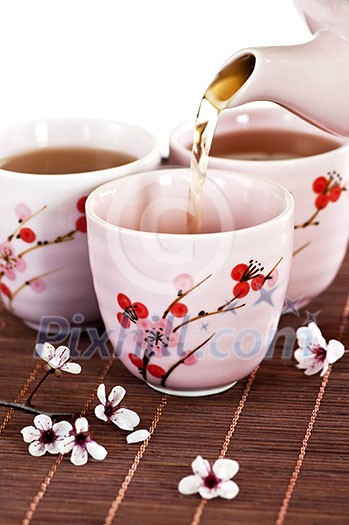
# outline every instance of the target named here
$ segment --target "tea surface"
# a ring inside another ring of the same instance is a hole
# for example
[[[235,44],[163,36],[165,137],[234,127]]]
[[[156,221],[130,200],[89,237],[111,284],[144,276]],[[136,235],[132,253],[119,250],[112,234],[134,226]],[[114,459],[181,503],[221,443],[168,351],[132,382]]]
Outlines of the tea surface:
[[[339,142],[333,139],[313,134],[279,129],[272,129],[244,130],[216,135],[213,140],[210,152],[210,156],[242,160],[254,160],[259,161],[282,160],[306,157],[321,154],[333,150],[340,146]]]
[[[81,173],[85,172],[96,171],[120,166],[136,160],[137,158],[126,153],[105,149],[75,146],[62,147],[45,147],[27,151],[0,160],[0,167],[5,170],[13,172],[48,175]]]

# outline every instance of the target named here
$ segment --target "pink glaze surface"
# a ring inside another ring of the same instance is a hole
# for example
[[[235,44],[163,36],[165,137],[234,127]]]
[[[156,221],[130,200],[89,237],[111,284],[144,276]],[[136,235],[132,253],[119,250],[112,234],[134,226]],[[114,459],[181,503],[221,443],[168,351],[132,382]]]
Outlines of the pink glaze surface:
[[[263,358],[274,336],[283,305],[289,274],[293,245],[293,199],[284,189],[266,181],[222,171],[211,170],[204,191],[204,233],[193,235],[177,232],[185,232],[185,213],[190,176],[190,170],[171,169],[131,176],[105,184],[93,192],[87,200],[88,240],[91,265],[96,293],[101,313],[116,353],[128,369],[138,377],[157,387],[165,387],[175,392],[191,394],[221,388],[248,375]]]

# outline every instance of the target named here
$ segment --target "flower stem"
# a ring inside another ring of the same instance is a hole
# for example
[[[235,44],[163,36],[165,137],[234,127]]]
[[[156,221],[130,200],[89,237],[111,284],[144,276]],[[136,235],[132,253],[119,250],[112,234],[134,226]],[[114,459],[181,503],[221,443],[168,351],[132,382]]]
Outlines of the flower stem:
[[[48,376],[55,372],[53,368],[49,368],[44,375],[30,394],[26,401],[26,405],[30,406],[31,404],[32,399],[41,386]]]
[[[245,303],[242,304],[232,308],[226,308],[224,309],[211,312],[205,312],[201,315],[198,315],[192,318],[191,318],[177,326],[173,329],[173,333],[174,333],[180,329],[188,324],[207,317],[228,312],[239,309],[245,306],[247,304]]]
[[[24,221],[20,221],[19,226],[14,230],[12,234],[9,235],[8,240],[8,241],[12,241],[13,238],[21,228],[23,228],[24,225],[37,215],[47,208],[46,204],[45,206],[44,206],[40,209],[32,214],[26,219]]]
[[[2,406],[11,408],[29,413],[36,414],[42,414],[46,415],[50,417],[73,417],[77,414],[72,413],[60,412],[49,412],[41,410],[39,410],[31,406],[29,406],[25,403],[8,402],[1,400],[0,401],[0,406]]]
[[[205,278],[197,284],[185,292],[180,294],[166,309],[163,314],[162,318],[165,319],[170,311],[178,302],[182,301],[185,296],[186,296],[201,285],[202,284],[211,277],[212,273]]]
[[[305,222],[303,224],[297,225],[294,226],[295,229],[304,228],[305,228],[311,225],[315,225],[315,226],[319,224],[318,222],[314,222],[314,220],[318,215],[322,209],[322,208],[318,209],[317,209],[311,217]]]
[[[178,361],[172,365],[169,369],[162,377],[161,382],[161,386],[163,386],[164,387],[167,380],[170,374],[181,364],[206,344],[206,343],[216,334],[214,333],[209,337],[202,343],[193,350],[190,352],[183,358]]]

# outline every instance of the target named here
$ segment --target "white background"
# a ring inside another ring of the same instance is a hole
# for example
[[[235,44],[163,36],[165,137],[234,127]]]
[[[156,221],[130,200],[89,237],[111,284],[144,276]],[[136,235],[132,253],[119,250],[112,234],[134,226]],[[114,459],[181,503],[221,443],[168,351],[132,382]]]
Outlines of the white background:
[[[165,154],[169,130],[182,121],[194,117],[202,94],[220,66],[230,55],[243,47],[299,43],[308,40],[310,33],[290,0],[44,0],[0,0],[0,120],[2,125],[15,121],[49,117],[95,117],[116,119],[140,125],[152,131],[160,140]]]

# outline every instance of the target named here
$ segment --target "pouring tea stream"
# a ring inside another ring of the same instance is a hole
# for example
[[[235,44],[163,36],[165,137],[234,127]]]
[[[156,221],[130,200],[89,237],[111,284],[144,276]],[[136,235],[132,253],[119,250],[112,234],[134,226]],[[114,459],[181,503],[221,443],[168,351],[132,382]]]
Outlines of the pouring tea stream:
[[[191,164],[193,174],[190,187],[187,211],[187,225],[190,233],[200,232],[202,191],[206,173],[209,153],[219,114],[225,109],[236,107],[249,102],[264,100],[276,103],[315,125],[334,134],[349,136],[349,106],[346,102],[349,89],[349,4],[343,0],[296,0],[295,2],[304,12],[306,19],[312,30],[318,30],[313,39],[306,43],[296,45],[254,48],[247,48],[236,53],[225,63],[205,92],[198,110],[195,126]],[[347,23],[343,24],[343,16]]]

